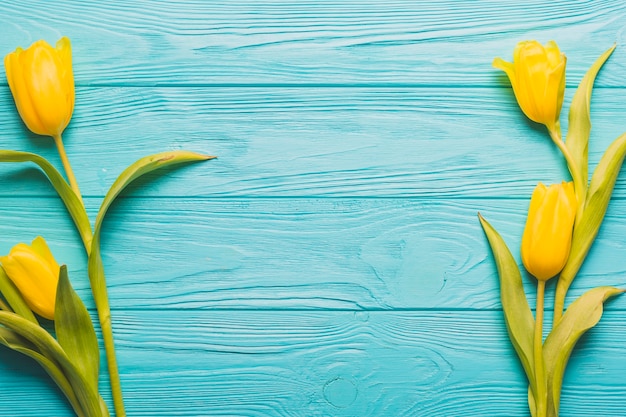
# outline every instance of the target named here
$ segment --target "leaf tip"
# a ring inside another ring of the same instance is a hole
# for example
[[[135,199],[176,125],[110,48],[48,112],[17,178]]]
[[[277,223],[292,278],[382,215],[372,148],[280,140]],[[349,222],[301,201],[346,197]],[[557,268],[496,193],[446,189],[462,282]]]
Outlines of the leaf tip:
[[[477,215],[481,224],[483,227],[483,228],[489,224],[485,218],[484,218],[480,212],[477,212]]]

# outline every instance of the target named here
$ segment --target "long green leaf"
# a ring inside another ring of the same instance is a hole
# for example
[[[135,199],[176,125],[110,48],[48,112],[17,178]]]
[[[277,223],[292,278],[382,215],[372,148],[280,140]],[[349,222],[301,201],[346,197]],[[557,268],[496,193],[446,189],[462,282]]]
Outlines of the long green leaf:
[[[0,162],[31,162],[36,164],[42,169],[64,203],[77,228],[86,249],[89,250],[92,238],[92,232],[90,223],[86,212],[80,200],[59,172],[44,158],[38,155],[32,153],[8,150],[0,150]]]
[[[14,313],[0,311],[0,324],[6,327],[27,340],[32,343],[35,347],[42,355],[59,364],[60,367],[70,383],[78,401],[87,417],[100,417],[104,415],[100,405],[100,397],[97,391],[94,391],[78,369],[72,362],[57,341],[43,328]]]
[[[554,416],[558,416],[560,400],[560,395],[564,374],[568,360],[575,345],[582,335],[597,324],[601,318],[603,311],[603,303],[609,298],[621,294],[624,290],[612,287],[598,287],[586,292],[573,302],[557,325],[553,329],[546,339],[543,349],[546,366],[546,370],[548,374],[549,398]]]
[[[533,349],[534,319],[524,291],[520,272],[516,262],[503,239],[493,227],[479,214],[479,219],[490,244],[496,263],[500,280],[500,293],[502,306],[509,337],[526,373],[532,392],[536,394],[536,380],[534,374],[534,354]]]
[[[100,234],[104,218],[109,208],[119,194],[133,181],[141,176],[161,168],[178,164],[212,159],[214,156],[207,156],[185,151],[172,151],[149,156],[140,159],[124,170],[109,189],[102,203],[96,218],[92,242],[89,250],[88,269],[91,286],[98,312],[105,348],[115,409],[118,415],[125,415],[122,399],[122,392],[114,349],[114,344],[104,268],[100,251]]]
[[[559,319],[564,307],[566,293],[582,264],[597,235],[607,210],[616,181],[626,154],[626,133],[618,137],[607,149],[598,164],[593,174],[589,187],[585,206],[582,218],[574,230],[570,254],[567,262],[561,273],[556,287],[555,304],[555,322]]]
[[[0,291],[13,311],[17,314],[38,325],[38,321],[16,286],[10,279],[2,267],[0,267]]]
[[[615,49],[615,45],[602,54],[591,67],[581,81],[578,87],[571,103],[568,117],[569,125],[566,140],[566,145],[573,158],[584,181],[582,185],[587,186],[588,176],[588,142],[591,129],[590,108],[590,104],[594,82],[599,71],[603,65]],[[585,195],[586,190],[581,190],[581,195]]]
[[[104,270],[100,253],[100,233],[103,221],[109,208],[116,198],[128,185],[141,176],[162,168],[178,164],[193,162],[203,161],[215,158],[214,156],[208,156],[186,151],[170,151],[144,157],[135,162],[123,171],[113,184],[107,193],[102,203],[96,218],[89,259],[89,274],[96,304],[104,302],[104,298],[106,298],[106,285],[105,281]]]
[[[60,270],[60,275],[57,290],[55,312],[55,329],[58,342],[71,360],[83,375],[94,391],[98,391],[99,359],[100,361],[98,342],[94,327],[87,309],[78,295],[73,289],[68,278],[67,269],[64,264]]]
[[[18,335],[14,332],[6,328],[0,328],[0,343],[15,351],[23,354],[37,361],[43,369],[47,372],[64,394],[70,403],[76,414],[80,417],[84,416],[82,409],[75,395],[70,383],[57,363],[43,355],[29,342]]]

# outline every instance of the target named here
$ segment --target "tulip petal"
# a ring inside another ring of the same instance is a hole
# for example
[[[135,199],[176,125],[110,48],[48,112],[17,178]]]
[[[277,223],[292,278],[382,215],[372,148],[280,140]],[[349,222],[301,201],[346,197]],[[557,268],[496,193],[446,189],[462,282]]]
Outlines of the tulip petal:
[[[45,240],[41,236],[37,236],[31,243],[31,248],[41,257],[46,261],[46,264],[51,266],[51,272],[54,273],[59,270],[59,265],[56,260],[53,256]]]
[[[52,320],[54,319],[54,303],[58,278],[44,261],[25,244],[18,244],[13,248],[8,256],[0,258],[3,267],[9,277],[20,291],[27,303],[33,311],[45,318]]]
[[[30,94],[28,93],[23,69],[22,58],[24,52],[19,48],[13,53],[8,54],[5,58],[5,68],[9,85],[19,114],[22,119],[29,129],[36,134],[45,135],[46,131],[40,119]]]
[[[66,119],[64,123],[66,127],[69,123],[73,113],[75,102],[75,87],[74,76],[72,68],[72,50],[70,41],[68,37],[63,37],[56,43],[56,47],[61,64],[62,71],[61,76],[61,81],[64,88],[67,107]]]
[[[47,133],[52,136],[61,134],[66,126],[67,114],[69,110],[66,95],[62,81],[62,64],[55,50],[45,42],[40,42],[25,51],[23,61],[25,73],[25,85],[43,126]]]
[[[553,184],[546,188],[543,184],[539,183],[532,195],[525,228],[523,233],[521,250],[523,263],[527,270],[539,280],[545,281],[557,275],[563,268],[569,255],[575,218],[577,209],[577,201],[574,189],[573,182],[564,182],[560,184]]]
[[[511,82],[516,99],[523,113],[534,122],[545,124],[552,132],[558,125],[563,100],[565,81],[565,57],[559,50],[555,42],[548,42],[545,47],[536,41],[522,41],[516,45],[513,55],[513,63],[509,63],[499,58],[494,59],[493,66],[506,72]]]
[[[57,47],[53,48],[46,42],[42,40],[37,41],[24,51],[20,47],[5,57],[5,66],[7,74],[7,79],[19,113],[27,127],[36,134],[55,136],[60,135],[69,123],[73,112],[75,99],[75,91],[71,60],[71,47],[68,38],[64,37],[57,42]]]

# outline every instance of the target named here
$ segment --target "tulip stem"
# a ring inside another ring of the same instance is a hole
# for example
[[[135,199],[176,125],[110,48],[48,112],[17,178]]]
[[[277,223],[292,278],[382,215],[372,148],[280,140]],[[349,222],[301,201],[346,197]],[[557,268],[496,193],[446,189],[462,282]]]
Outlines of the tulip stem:
[[[78,184],[75,177],[68,158],[64,147],[61,135],[54,135],[53,138],[57,148],[64,168],[70,185],[72,189],[75,193],[83,206],[84,206],[81,193],[79,189]]]
[[[115,352],[114,340],[111,322],[110,307],[108,299],[105,292],[105,296],[99,298],[97,307],[99,319],[101,326],[107,364],[115,413],[116,417],[125,417],[126,415],[123,399],[118,367]]]
[[[582,218],[585,203],[586,185],[586,179],[583,179],[580,171],[571,153],[562,139],[560,128],[549,129],[549,133],[551,138],[563,155],[567,163],[574,184],[577,201],[577,212],[575,220],[575,226],[579,223]]]
[[[545,417],[547,414],[547,381],[545,375],[545,367],[543,355],[543,327],[544,307],[545,281],[538,280],[537,289],[536,312],[534,334],[534,353],[535,373],[537,389],[536,408],[536,417]]]

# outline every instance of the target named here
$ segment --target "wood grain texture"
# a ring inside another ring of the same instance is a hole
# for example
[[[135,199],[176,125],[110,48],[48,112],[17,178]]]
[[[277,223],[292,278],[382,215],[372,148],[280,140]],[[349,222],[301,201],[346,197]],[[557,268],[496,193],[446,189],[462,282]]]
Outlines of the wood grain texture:
[[[407,199],[172,199],[129,198],[118,202],[104,224],[103,253],[112,304],[117,309],[213,309],[261,309],[265,310],[310,309],[388,310],[393,309],[500,309],[499,286],[494,262],[477,218],[478,210],[498,229],[519,261],[519,248],[528,202],[523,200],[446,200],[426,201]],[[4,222],[0,253],[6,253],[17,241],[29,241],[38,234],[45,237],[59,260],[67,264],[74,286],[91,306],[86,277],[86,260],[78,238],[61,204],[54,199],[41,200],[33,208],[31,198],[3,198],[0,210]],[[626,286],[626,242],[620,237],[626,234],[626,201],[613,201],[602,230],[570,292],[572,300],[586,290],[601,285]],[[535,287],[533,280],[526,275],[526,289],[533,306]],[[611,303],[612,309],[626,310],[626,297]],[[91,198],[86,204],[95,205]]]
[[[422,88],[206,88],[190,87],[154,88],[87,88],[79,89],[76,113],[65,135],[66,146],[84,195],[102,197],[122,170],[136,160],[151,153],[182,148],[218,156],[218,159],[168,173],[164,178],[136,191],[138,195],[223,197],[242,196],[277,197],[418,197],[422,198],[479,197],[528,198],[538,181],[558,182],[569,177],[564,161],[542,127],[526,120],[517,105],[510,89],[488,88],[454,89]],[[626,88],[596,90],[592,105],[593,130],[590,145],[590,164],[593,168],[609,144],[626,130],[622,112]],[[60,166],[52,140],[27,133],[16,112],[10,111],[0,122],[0,147],[41,153]],[[23,166],[0,165],[1,195],[51,196],[54,192],[38,174],[34,179]],[[9,110],[14,106],[7,88],[2,88],[0,104]],[[616,187],[616,197],[626,197],[626,180],[622,174]],[[574,92],[568,89],[566,108]]]
[[[118,312],[116,325],[123,385],[126,390],[129,415],[144,416],[340,416],[421,416],[444,417],[466,415],[481,417],[526,414],[525,396],[526,384],[506,339],[500,311],[460,312],[344,312],[172,311],[165,315],[155,310]],[[562,417],[580,417],[599,414],[614,417],[622,416],[626,384],[622,376],[626,370],[621,352],[611,346],[626,343],[623,314],[610,314],[585,338],[574,354],[566,377],[562,402]],[[0,366],[3,374],[13,378],[0,378],[0,388],[20,415],[70,415],[65,404],[30,364],[2,360]],[[25,397],[22,391],[38,394],[38,414],[31,412],[32,395]]]
[[[139,157],[165,150],[184,149],[215,155],[218,159],[155,174],[134,184],[113,207],[105,223],[103,246],[122,379],[129,416],[482,417],[527,415],[525,378],[507,338],[500,307],[496,268],[476,215],[479,210],[500,232],[517,258],[529,196],[537,181],[554,182],[568,178],[567,168],[541,127],[528,121],[516,106],[508,80],[490,65],[496,55],[510,60],[515,43],[523,39],[556,40],[568,56],[566,110],[584,72],[604,50],[617,42],[617,49],[599,75],[593,97],[590,163],[593,168],[610,142],[626,130],[626,53],[623,47],[626,5],[622,0],[590,1],[375,1],[327,0],[315,1],[143,0],[137,1],[15,0],[0,2],[0,55],[43,38],[52,43],[62,35],[71,37],[77,86],[76,111],[64,137],[91,219],[116,176]],[[32,166],[0,164],[0,255],[16,243],[43,235],[60,261],[68,264],[72,283],[94,314],[86,276],[86,259],[73,225],[42,174]],[[625,416],[626,297],[610,300],[600,325],[587,334],[574,352],[565,378],[561,417]],[[0,349],[0,416],[70,416],[71,410],[38,366],[5,349]],[[569,300],[598,285],[626,286],[626,180],[622,173],[598,239],[571,290]],[[52,141],[28,133],[17,115],[5,78],[0,77],[0,148],[38,152],[60,166]],[[534,307],[534,282],[524,275],[529,301]],[[100,383],[105,400],[111,402],[104,373]]]
[[[19,45],[26,46],[40,37],[55,41],[63,34],[73,39],[77,81],[82,84],[112,85],[197,84],[348,84],[372,83],[451,86],[492,85],[493,74],[489,64],[496,55],[510,59],[513,45],[521,39],[536,38],[544,42],[554,38],[568,53],[571,80],[579,80],[594,60],[614,43],[622,43],[626,8],[622,0],[586,1],[503,1],[428,1],[396,0],[391,2],[339,0],[293,2],[284,0],[260,1],[214,1],[190,0],[129,2],[122,0],[98,2],[27,0],[12,0],[0,4],[0,25],[6,35],[0,38],[0,53],[5,54]],[[603,78],[604,85],[624,86],[626,67],[622,60],[610,77]]]

